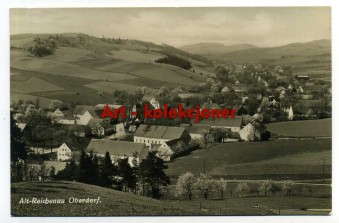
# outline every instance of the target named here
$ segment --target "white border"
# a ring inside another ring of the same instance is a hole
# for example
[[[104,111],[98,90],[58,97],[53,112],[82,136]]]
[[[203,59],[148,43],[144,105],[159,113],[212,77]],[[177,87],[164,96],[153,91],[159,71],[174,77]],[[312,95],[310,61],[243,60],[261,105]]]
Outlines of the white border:
[[[94,217],[86,218],[64,217],[42,218],[32,217],[28,218],[18,217],[10,217],[10,190],[9,163],[10,159],[9,148],[9,92],[9,52],[10,48],[9,39],[9,8],[25,8],[78,7],[189,7],[238,6],[242,7],[249,6],[332,6],[332,70],[333,122],[332,126],[339,126],[338,120],[336,116],[339,107],[335,103],[338,99],[339,94],[338,85],[339,81],[335,74],[339,69],[339,59],[338,55],[339,47],[338,43],[339,37],[338,23],[339,19],[339,7],[337,2],[329,0],[307,0],[309,1],[295,0],[276,1],[262,0],[240,0],[236,1],[210,0],[164,0],[160,1],[154,0],[133,1],[129,0],[121,1],[100,0],[96,1],[92,0],[19,0],[8,0],[1,2],[0,13],[0,28],[1,32],[0,41],[0,47],[1,51],[0,60],[0,90],[1,94],[0,113],[0,143],[1,141],[0,154],[0,216],[1,222],[43,222],[47,221],[52,222],[91,222],[95,221],[106,222],[112,222],[116,221],[123,222],[160,222],[165,223],[174,221],[187,222],[193,221],[202,222],[209,220],[216,222],[239,222],[243,223],[254,222],[273,222],[277,223],[284,222],[334,222],[339,219],[338,202],[338,179],[336,176],[338,173],[338,146],[339,141],[337,136],[339,131],[334,128],[332,132],[333,138],[333,163],[332,161],[333,169],[332,173],[333,181],[333,212],[331,217],[321,217],[313,216],[301,217],[297,216],[289,217],[284,216],[274,217],[267,216],[263,217],[167,217]]]

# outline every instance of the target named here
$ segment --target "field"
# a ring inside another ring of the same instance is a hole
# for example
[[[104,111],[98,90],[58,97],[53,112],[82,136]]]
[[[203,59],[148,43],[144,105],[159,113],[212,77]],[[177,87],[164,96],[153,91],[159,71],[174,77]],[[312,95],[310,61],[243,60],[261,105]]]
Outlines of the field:
[[[205,213],[198,211],[188,211],[174,207],[173,208],[164,202],[144,197],[100,187],[74,182],[24,182],[20,183],[12,183],[11,188],[12,193],[11,200],[11,214],[14,216],[75,216],[122,216],[139,215],[143,216],[156,215],[201,215]],[[37,198],[60,199],[65,199],[65,204],[19,204],[20,198]],[[97,204],[79,204],[69,203],[68,199],[72,197],[81,199],[84,198],[96,198],[100,197],[101,202]]]
[[[34,99],[38,97],[64,101],[69,103],[82,104],[112,103],[113,98],[112,93],[117,90],[133,93],[138,86],[146,86],[148,89],[148,93],[156,91],[162,86],[166,86],[172,89],[179,86],[195,85],[206,80],[207,76],[202,76],[175,66],[154,63],[154,60],[163,57],[160,53],[145,51],[145,47],[139,44],[128,44],[124,45],[114,44],[107,45],[107,43],[97,39],[88,38],[89,44],[86,48],[59,47],[54,54],[40,58],[34,56],[25,49],[11,48],[11,100],[16,101],[20,99],[24,99],[28,97]],[[25,35],[12,37],[14,47],[28,47],[32,42],[32,38]],[[72,41],[77,36],[70,34],[69,37]],[[29,94],[21,98],[22,93]]]
[[[188,172],[195,174],[203,173],[205,164],[205,172],[212,175],[226,177],[232,179],[240,179],[244,178],[255,179],[260,179],[275,178],[282,179],[285,177],[292,177],[295,179],[322,178],[322,159],[325,159],[325,176],[330,177],[331,171],[331,139],[313,139],[305,140],[291,139],[289,140],[282,140],[259,142],[223,143],[209,149],[199,150],[193,152],[189,155],[176,159],[168,164],[167,174],[176,179],[178,175]]]
[[[43,92],[54,91],[60,91],[64,90],[64,89],[58,86],[42,80],[34,77],[31,78],[25,81],[11,81],[11,88],[12,92],[23,93]]]
[[[293,137],[331,137],[332,133],[332,119],[322,119],[318,120],[311,120],[301,121],[285,122],[271,123],[267,125],[269,131],[273,133],[280,135],[278,136]]]

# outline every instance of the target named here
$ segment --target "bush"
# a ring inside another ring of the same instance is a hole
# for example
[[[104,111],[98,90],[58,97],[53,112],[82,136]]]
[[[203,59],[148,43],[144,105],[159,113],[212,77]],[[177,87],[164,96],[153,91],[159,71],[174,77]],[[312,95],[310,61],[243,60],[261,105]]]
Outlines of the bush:
[[[176,56],[170,55],[164,58],[161,58],[157,60],[154,61],[157,63],[162,63],[174,65],[182,68],[187,70],[191,69],[191,63],[188,61]]]

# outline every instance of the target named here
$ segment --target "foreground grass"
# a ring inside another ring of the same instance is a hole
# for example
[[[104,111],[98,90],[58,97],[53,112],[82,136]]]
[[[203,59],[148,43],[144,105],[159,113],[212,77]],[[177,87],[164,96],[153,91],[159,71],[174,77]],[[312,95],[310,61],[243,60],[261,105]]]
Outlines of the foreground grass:
[[[20,183],[13,183],[11,186],[11,214],[14,216],[130,216],[175,215],[203,215],[204,213],[199,210],[186,210],[170,206],[167,203],[145,197],[139,196],[96,186],[73,182],[22,182]],[[65,204],[19,204],[20,198],[33,198],[66,199]],[[74,204],[68,202],[69,197],[82,198],[96,198],[100,197],[101,202],[97,204]]]
[[[282,196],[272,197],[252,197],[236,198],[228,198],[223,200],[215,199],[206,200],[202,199],[194,199],[191,201],[187,200],[177,201],[168,201],[169,204],[180,208],[183,208],[189,210],[201,210],[212,215],[276,215],[280,213],[282,215],[302,215],[300,214],[309,215],[328,215],[331,209],[331,199],[326,198],[308,197],[293,196],[289,197]],[[328,209],[324,212],[308,211],[309,210]]]

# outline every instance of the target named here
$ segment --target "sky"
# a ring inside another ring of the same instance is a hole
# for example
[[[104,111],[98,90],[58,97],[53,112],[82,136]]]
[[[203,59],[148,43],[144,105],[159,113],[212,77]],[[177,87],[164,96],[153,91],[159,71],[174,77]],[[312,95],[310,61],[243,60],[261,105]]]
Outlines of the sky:
[[[305,42],[320,39],[331,39],[331,7],[264,7],[259,8],[255,7],[238,8],[224,7],[222,8],[89,8],[21,9],[10,9],[10,34],[33,33],[66,33],[70,32],[83,33],[99,37],[110,37],[128,39],[136,39],[160,44],[165,43],[176,47],[203,42],[221,43],[227,45],[241,44],[245,43],[263,47],[278,46],[296,42]]]

